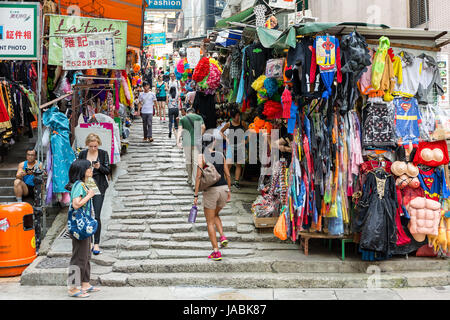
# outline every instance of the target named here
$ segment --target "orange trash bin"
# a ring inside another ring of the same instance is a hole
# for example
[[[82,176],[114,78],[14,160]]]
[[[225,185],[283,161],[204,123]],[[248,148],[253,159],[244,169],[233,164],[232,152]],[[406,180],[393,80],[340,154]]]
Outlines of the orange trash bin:
[[[9,277],[18,276],[36,259],[36,244],[34,226],[33,207],[27,203],[15,203],[11,204],[0,205],[0,277]]]

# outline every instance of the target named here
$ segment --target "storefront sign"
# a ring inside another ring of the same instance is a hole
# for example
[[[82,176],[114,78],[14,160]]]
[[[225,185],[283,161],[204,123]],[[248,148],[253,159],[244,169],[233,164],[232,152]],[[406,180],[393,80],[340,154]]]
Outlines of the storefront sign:
[[[148,4],[147,10],[181,10],[182,8],[182,0],[146,0]]]
[[[190,68],[193,68],[192,69],[196,67],[201,58],[201,55],[200,48],[187,48],[186,53],[186,55]]]
[[[63,65],[63,36],[73,36],[90,34],[105,33],[112,33],[114,40],[115,67],[110,69],[115,69],[122,70],[126,68],[127,33],[127,21],[120,20],[102,19],[92,18],[88,17],[70,16],[50,15],[50,36],[49,65]],[[62,37],[52,37],[55,35],[59,35]]]
[[[295,10],[295,8],[296,2],[292,0],[269,0],[269,6],[275,8],[280,8],[290,10]]]
[[[63,37],[62,46],[63,44],[63,70],[81,70],[102,68],[109,69],[116,69],[116,57],[114,51],[114,41],[112,33],[106,34],[72,35]]]
[[[166,34],[164,33],[152,33],[150,34],[145,34],[144,37],[144,46],[157,45],[165,45],[166,43]]]
[[[37,60],[39,56],[38,44],[39,36],[38,18],[39,14],[39,3],[22,3],[0,2],[0,60]]]

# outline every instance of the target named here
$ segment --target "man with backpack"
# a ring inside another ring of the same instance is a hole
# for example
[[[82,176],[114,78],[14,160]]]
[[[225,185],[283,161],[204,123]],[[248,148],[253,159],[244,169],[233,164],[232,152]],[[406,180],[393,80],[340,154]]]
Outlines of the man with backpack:
[[[201,140],[206,128],[202,117],[194,112],[193,108],[187,109],[183,107],[181,110],[182,117],[179,122],[179,126],[177,136],[177,146],[184,149],[186,163],[186,167],[188,175],[188,184],[193,185],[195,178],[193,175],[197,170],[196,162],[201,146]]]

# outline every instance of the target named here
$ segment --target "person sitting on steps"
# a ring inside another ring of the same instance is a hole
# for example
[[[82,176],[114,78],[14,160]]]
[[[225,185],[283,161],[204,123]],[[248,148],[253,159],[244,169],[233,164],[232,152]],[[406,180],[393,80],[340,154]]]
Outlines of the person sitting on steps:
[[[14,182],[14,191],[17,202],[22,202],[24,197],[30,196],[34,198],[34,173],[37,168],[42,169],[42,163],[37,161],[37,153],[35,149],[29,148],[26,152],[26,161],[22,162],[18,165],[18,170],[16,174],[16,179]]]

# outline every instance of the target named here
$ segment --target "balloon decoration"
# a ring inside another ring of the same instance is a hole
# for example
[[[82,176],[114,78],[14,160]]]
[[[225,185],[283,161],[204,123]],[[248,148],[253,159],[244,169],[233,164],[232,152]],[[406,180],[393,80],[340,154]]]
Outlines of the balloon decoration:
[[[188,80],[188,79],[192,77],[193,71],[190,67],[188,63],[187,58],[184,58],[179,60],[174,71],[175,75],[177,80],[180,80],[184,82]]]

